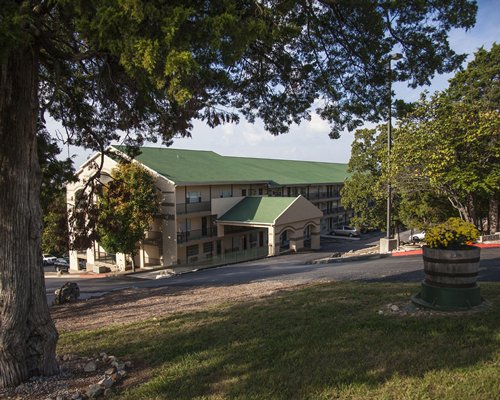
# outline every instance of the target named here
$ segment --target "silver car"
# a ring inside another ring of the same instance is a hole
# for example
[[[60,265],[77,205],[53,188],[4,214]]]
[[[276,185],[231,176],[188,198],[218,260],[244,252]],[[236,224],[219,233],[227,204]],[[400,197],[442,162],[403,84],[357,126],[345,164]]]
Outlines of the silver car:
[[[70,266],[69,264],[69,260],[65,258],[57,258],[54,262],[55,271],[58,272],[68,272]]]
[[[358,230],[354,228],[347,226],[344,226],[334,229],[333,234],[335,235],[352,237],[356,237],[360,236],[360,234]]]

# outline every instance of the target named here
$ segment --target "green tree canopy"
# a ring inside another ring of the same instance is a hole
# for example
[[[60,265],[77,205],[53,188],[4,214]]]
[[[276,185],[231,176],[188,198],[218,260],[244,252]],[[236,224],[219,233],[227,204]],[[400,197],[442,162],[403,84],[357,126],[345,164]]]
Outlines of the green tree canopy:
[[[138,243],[144,239],[146,232],[152,225],[154,216],[159,212],[159,199],[154,178],[150,173],[138,164],[134,163],[123,163],[111,171],[111,180],[103,186],[102,193],[98,201],[98,226],[99,242],[108,253],[124,253],[133,257],[137,251]]]
[[[498,105],[492,102],[500,89],[500,57],[499,46],[494,45],[491,52],[481,49],[466,69],[451,80],[449,90],[436,94],[429,99],[424,95],[419,102],[415,111],[401,121],[399,128],[400,132],[394,146],[393,159],[395,181],[415,187],[417,182],[428,184],[435,192],[444,194],[465,220],[479,225],[477,214],[477,206],[482,198],[497,199],[500,191],[500,117]]]
[[[41,240],[41,245],[43,253],[62,256],[68,253],[69,249],[69,237],[66,196],[65,192],[58,192],[56,196],[53,196],[51,201],[44,211],[43,218],[43,228]]]
[[[348,170],[352,174],[345,182],[341,193],[342,205],[355,211],[352,221],[358,227],[384,228],[386,221],[386,210],[387,188],[384,171],[387,161],[387,133],[385,124],[373,129],[360,129],[355,132],[355,137],[352,146]]]

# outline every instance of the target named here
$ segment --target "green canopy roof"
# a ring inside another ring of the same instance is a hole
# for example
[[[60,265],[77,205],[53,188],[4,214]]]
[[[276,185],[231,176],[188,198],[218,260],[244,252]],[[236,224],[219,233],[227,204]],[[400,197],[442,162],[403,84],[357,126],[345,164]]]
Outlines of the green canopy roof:
[[[202,183],[270,182],[279,185],[335,183],[342,183],[348,177],[347,164],[303,161],[234,157],[228,157],[209,151],[186,150],[167,148],[141,147],[141,154],[135,158],[141,163],[177,184]],[[120,146],[112,146],[120,151],[124,151],[126,147]]]
[[[218,220],[222,222],[228,222],[272,224],[296,199],[295,197],[247,197],[238,203],[222,216]]]

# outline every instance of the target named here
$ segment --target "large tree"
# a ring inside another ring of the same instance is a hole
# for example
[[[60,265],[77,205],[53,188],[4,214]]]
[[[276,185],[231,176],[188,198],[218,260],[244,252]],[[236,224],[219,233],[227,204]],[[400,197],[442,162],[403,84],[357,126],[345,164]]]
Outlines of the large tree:
[[[446,92],[436,94],[429,99],[422,98],[415,112],[400,122],[399,133],[392,152],[393,180],[400,188],[409,187],[417,188],[421,185],[437,193],[445,195],[464,220],[479,225],[477,214],[478,201],[482,198],[496,196],[500,189],[500,149],[498,145],[500,136],[500,120],[498,112],[485,110],[478,104],[452,101]]]
[[[0,9],[0,240],[1,249],[0,266],[0,386],[14,385],[34,374],[48,375],[56,372],[55,349],[57,335],[46,304],[40,250],[41,219],[39,202],[40,174],[36,148],[36,126],[48,114],[62,123],[72,143],[101,151],[123,131],[128,145],[159,139],[168,144],[175,135],[190,135],[193,119],[201,119],[211,126],[238,120],[237,111],[250,121],[260,117],[272,134],[286,132],[290,124],[309,117],[309,108],[316,98],[322,98],[324,106],[318,112],[332,124],[332,138],[344,127],[353,129],[366,120],[377,121],[380,117],[387,76],[384,66],[388,55],[397,46],[405,57],[395,65],[394,80],[406,80],[413,86],[424,84],[436,73],[448,72],[460,65],[464,58],[450,50],[446,35],[452,28],[470,28],[475,22],[476,5],[474,1],[450,0],[393,2],[369,0],[361,2],[346,1],[280,0],[257,1],[135,0],[3,0]]]
[[[354,210],[353,222],[357,227],[385,228],[386,220],[385,215],[387,195],[386,174],[384,174],[387,164],[387,125],[381,125],[373,129],[360,129],[356,131],[351,151],[351,157],[348,166],[348,170],[351,174],[345,182],[341,192],[343,205]]]
[[[131,256],[133,269],[135,269],[134,258],[137,252],[137,243],[145,239],[145,234],[153,222],[154,216],[158,214],[160,203],[153,176],[137,163],[121,163],[111,171],[111,180],[103,184],[97,207],[99,212],[97,227],[100,245],[109,253],[123,253]]]
[[[401,182],[408,187],[418,187],[418,183],[424,182],[436,193],[444,194],[462,218],[482,228],[482,218],[490,213],[490,229],[496,231],[498,219],[498,201],[500,190],[500,45],[493,44],[491,51],[480,49],[464,71],[459,72],[451,81],[448,89],[429,98],[423,95],[414,112],[402,120],[393,153],[394,172],[397,177],[395,182]],[[482,206],[485,203],[490,205],[482,213]]]

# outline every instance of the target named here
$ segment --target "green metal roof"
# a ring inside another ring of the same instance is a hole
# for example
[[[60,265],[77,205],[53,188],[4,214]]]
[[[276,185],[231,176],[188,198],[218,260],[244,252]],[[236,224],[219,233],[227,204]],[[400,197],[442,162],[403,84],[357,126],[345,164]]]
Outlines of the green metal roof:
[[[197,183],[268,182],[280,185],[334,183],[341,183],[348,177],[347,164],[318,162],[251,158],[222,156],[210,151],[185,150],[168,148],[141,147],[141,153],[135,159],[165,177],[178,184]],[[121,151],[125,150],[125,146],[112,146]]]
[[[295,197],[246,197],[217,220],[222,221],[231,222],[272,224],[296,199]]]

